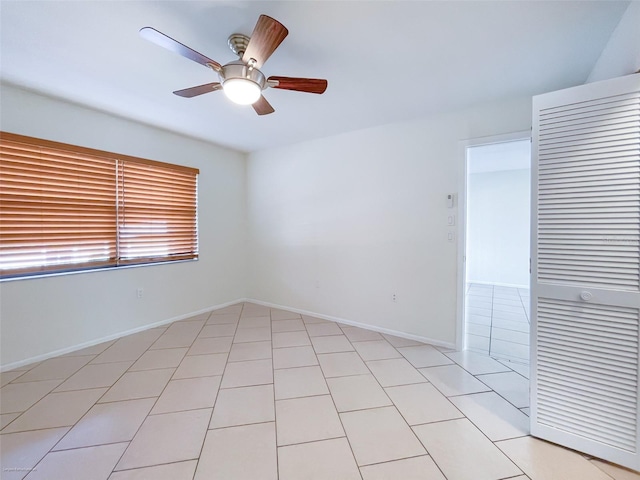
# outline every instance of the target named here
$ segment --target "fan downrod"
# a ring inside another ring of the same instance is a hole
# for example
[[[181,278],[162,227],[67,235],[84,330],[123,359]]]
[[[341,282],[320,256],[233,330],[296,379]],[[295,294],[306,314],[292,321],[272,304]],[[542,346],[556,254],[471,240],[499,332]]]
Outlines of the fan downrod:
[[[249,43],[250,37],[244,34],[234,33],[229,36],[228,41],[228,45],[231,50],[237,55],[242,58],[246,50]]]

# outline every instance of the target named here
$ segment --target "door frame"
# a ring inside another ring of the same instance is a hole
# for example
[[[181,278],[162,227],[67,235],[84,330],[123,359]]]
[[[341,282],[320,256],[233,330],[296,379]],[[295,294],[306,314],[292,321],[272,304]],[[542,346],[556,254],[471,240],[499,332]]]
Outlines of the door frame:
[[[466,333],[465,311],[466,307],[465,303],[466,277],[466,258],[467,234],[466,230],[467,216],[467,190],[468,148],[473,147],[532,139],[530,130],[463,140],[459,142],[459,179],[458,198],[456,203],[458,216],[457,225],[458,236],[457,249],[457,311],[456,334],[456,350],[460,351],[466,347],[465,343]]]

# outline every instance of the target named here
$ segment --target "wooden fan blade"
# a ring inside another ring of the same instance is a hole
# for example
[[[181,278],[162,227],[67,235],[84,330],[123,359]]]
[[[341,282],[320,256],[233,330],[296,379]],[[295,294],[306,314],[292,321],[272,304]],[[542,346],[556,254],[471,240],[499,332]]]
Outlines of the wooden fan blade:
[[[260,68],[276,49],[288,34],[288,30],[278,21],[266,15],[261,15],[250,38],[250,40],[242,59],[246,63],[253,58],[256,62],[255,68]]]
[[[215,82],[184,89],[172,92],[176,95],[187,98],[191,98],[200,95],[222,89],[222,85],[218,82]]]
[[[278,85],[272,85],[273,88],[291,90],[310,93],[321,94],[325,92],[328,85],[327,80],[321,79],[299,78],[274,76],[268,77],[268,82],[277,81]]]
[[[268,101],[267,101],[265,97],[261,95],[260,99],[253,104],[252,105],[254,109],[258,115],[264,115],[272,113],[275,111]]]
[[[139,32],[141,37],[158,45],[164,48],[205,66],[210,67],[217,71],[220,71],[222,67],[219,63],[201,54],[168,36],[150,27],[144,27]]]

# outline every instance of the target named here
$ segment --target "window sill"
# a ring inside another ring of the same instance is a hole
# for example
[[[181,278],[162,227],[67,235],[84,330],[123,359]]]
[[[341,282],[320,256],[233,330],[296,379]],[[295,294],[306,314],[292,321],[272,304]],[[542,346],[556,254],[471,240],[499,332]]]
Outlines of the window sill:
[[[155,262],[136,264],[113,266],[99,267],[86,269],[69,270],[54,272],[46,272],[39,274],[26,274],[0,278],[0,283],[47,278],[54,277],[101,272],[118,271],[123,269],[127,269],[163,265],[170,265],[180,263],[196,262],[200,259],[196,258],[197,259],[184,259],[168,261]]]

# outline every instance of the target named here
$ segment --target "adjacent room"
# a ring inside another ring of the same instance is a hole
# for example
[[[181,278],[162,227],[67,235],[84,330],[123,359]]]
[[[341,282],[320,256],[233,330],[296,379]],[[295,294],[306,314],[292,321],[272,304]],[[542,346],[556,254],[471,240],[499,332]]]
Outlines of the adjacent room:
[[[531,148],[529,135],[525,132],[526,139],[471,146],[467,148],[466,191],[466,229],[464,318],[465,322],[465,349],[524,365],[529,365],[530,303],[530,221]]]
[[[0,477],[4,480],[384,480],[640,480],[640,249],[640,1],[229,1],[0,0]]]

